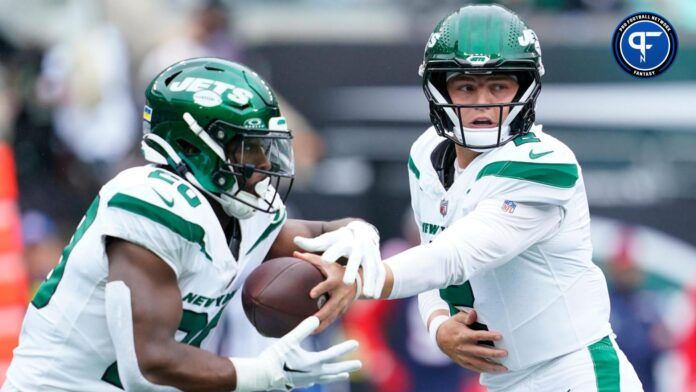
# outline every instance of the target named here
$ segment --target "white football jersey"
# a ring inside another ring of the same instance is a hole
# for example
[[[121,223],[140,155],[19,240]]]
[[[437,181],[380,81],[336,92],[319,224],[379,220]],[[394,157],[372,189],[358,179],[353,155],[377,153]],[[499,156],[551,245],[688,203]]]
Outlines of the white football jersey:
[[[414,143],[408,164],[412,205],[423,243],[428,243],[454,223],[474,210],[481,201],[498,202],[503,213],[512,214],[523,204],[560,206],[563,217],[553,235],[536,243],[505,263],[482,270],[463,284],[440,289],[440,297],[447,302],[452,314],[466,308],[476,308],[479,322],[490,330],[500,332],[503,338],[494,345],[509,352],[501,361],[511,372],[503,374],[484,374],[482,381],[487,386],[509,384],[510,378],[523,374],[515,371],[533,368],[547,360],[578,350],[610,334],[609,301],[606,282],[602,272],[592,261],[592,246],[590,240],[590,218],[581,170],[572,151],[560,141],[542,132],[541,126],[535,126],[528,134],[478,156],[459,174],[449,188],[445,189],[435,168],[439,164],[433,152],[446,139],[437,135],[432,127]],[[485,258],[486,249],[478,249],[481,258]],[[507,241],[502,236],[493,241]]]
[[[216,326],[226,305],[240,288],[247,275],[263,261],[286,218],[285,209],[279,199],[274,202],[279,211],[273,214],[256,213],[251,218],[240,221],[242,236],[238,261],[233,257],[220,224],[207,199],[191,184],[174,174],[156,166],[149,165],[124,170],[103,187],[85,215],[57,265],[37,292],[24,319],[20,340],[7,374],[7,380],[21,391],[117,391],[122,389],[118,374],[115,351],[107,327],[105,312],[105,286],[108,276],[108,262],[103,241],[108,236],[120,238],[142,246],[156,254],[172,268],[177,278],[183,309],[182,319],[175,340],[198,347]]]

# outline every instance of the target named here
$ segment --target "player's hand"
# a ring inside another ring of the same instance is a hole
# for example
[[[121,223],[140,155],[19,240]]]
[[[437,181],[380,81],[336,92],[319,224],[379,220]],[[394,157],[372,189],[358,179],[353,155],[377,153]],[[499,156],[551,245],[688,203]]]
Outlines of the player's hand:
[[[347,225],[337,230],[323,234],[315,238],[294,237],[294,241],[297,246],[309,252],[323,252],[321,259],[327,263],[333,263],[341,257],[347,257],[348,260],[343,278],[343,283],[352,284],[355,280],[361,265],[363,272],[363,290],[362,295],[369,298],[379,298],[385,281],[386,271],[381,259],[379,248],[379,235],[375,227],[363,221],[352,221]]]
[[[300,342],[310,335],[320,324],[318,317],[312,316],[303,321],[294,329],[266,349],[257,358],[231,358],[236,370],[237,378],[237,387],[234,391],[245,392],[264,390],[290,389],[300,387],[308,387],[317,383],[327,383],[348,379],[349,373],[360,369],[362,364],[359,360],[337,361],[338,358],[357,349],[359,343],[353,339],[333,346],[325,350],[317,352],[306,351],[300,347]]]
[[[476,322],[477,317],[475,309],[468,312],[460,312],[443,323],[438,329],[436,337],[437,343],[441,350],[460,366],[478,372],[507,372],[507,367],[494,362],[495,359],[507,356],[506,350],[496,348],[477,343],[481,341],[498,341],[503,337],[497,332],[471,329],[471,325]]]
[[[327,278],[316,286],[310,290],[310,297],[314,299],[318,298],[327,293],[329,298],[315,315],[321,322],[320,326],[315,330],[315,334],[321,332],[339,317],[345,313],[357,298],[357,284],[355,283],[349,285],[343,284],[342,278],[344,275],[345,268],[337,263],[325,264],[317,254],[294,252],[293,256],[304,260],[316,266],[321,270]]]

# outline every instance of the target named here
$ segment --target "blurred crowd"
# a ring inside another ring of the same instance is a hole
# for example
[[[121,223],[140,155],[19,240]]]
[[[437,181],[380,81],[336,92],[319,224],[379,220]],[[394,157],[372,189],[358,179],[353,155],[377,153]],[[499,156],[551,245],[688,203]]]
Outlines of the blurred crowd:
[[[0,33],[0,141],[7,141],[13,147],[19,187],[24,261],[33,291],[55,265],[79,218],[102,184],[122,169],[144,163],[140,155],[140,112],[144,98],[142,92],[151,78],[168,65],[188,57],[215,56],[246,63],[263,75],[270,72],[264,59],[249,51],[235,28],[236,9],[223,0],[136,2],[103,1],[90,2],[90,17],[78,18],[84,24],[59,39],[18,41]],[[357,303],[336,327],[317,337],[315,344],[322,346],[344,335],[361,340],[360,356],[366,364],[361,375],[352,381],[352,391],[479,391],[476,375],[455,366],[430,343],[413,300]],[[610,281],[613,326],[618,335],[618,342],[638,372],[647,392],[668,390],[656,379],[665,353],[679,348],[684,355],[695,355],[696,337],[692,327],[678,337],[663,316],[661,289],[633,260],[630,228],[626,230],[617,251],[600,259]],[[317,162],[324,156],[325,146],[320,134],[287,100],[280,105],[293,131],[297,178],[294,185],[300,189],[309,184]],[[235,304],[209,349],[225,354],[254,353],[266,344],[250,327]],[[628,0],[501,0],[508,6],[563,12],[616,10],[627,7]],[[400,237],[383,239],[384,258],[417,244],[418,236],[412,217],[405,213]],[[428,0],[407,0],[403,5],[418,10],[432,4]],[[247,347],[233,347],[231,340],[239,341],[236,334],[246,334]],[[463,2],[446,0],[439,4],[446,9],[460,6]],[[668,6],[686,6],[676,0],[660,0]],[[347,386],[333,385],[325,390],[346,390]],[[694,380],[695,369],[681,370]],[[315,0],[304,2],[320,5],[328,1]],[[156,8],[168,4],[177,11]],[[36,20],[34,28],[41,29],[40,21]]]

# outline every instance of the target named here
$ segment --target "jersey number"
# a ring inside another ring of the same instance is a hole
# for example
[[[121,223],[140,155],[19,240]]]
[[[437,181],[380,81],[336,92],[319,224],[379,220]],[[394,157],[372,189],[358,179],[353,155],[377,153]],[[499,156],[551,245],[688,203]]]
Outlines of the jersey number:
[[[40,286],[31,303],[38,309],[45,307],[49,303],[57,288],[64,274],[66,264],[72,251],[76,245],[84,235],[95,219],[99,203],[99,196],[97,196],[89,207],[69,243],[63,250],[59,263],[49,274],[45,281]]]
[[[224,309],[224,305],[213,318],[209,323],[207,313],[199,313],[187,310],[183,310],[182,318],[178,330],[187,333],[180,343],[188,344],[192,346],[199,347],[202,342],[217,325]],[[113,362],[106,370],[103,374],[101,379],[106,382],[119,388],[124,389],[119,376],[117,362]]]
[[[177,187],[177,191],[181,194],[191,207],[196,207],[201,204],[200,200],[191,189],[188,185],[182,182]],[[163,181],[171,185],[180,180],[173,175],[161,169],[158,169],[151,172],[147,177],[158,179]]]

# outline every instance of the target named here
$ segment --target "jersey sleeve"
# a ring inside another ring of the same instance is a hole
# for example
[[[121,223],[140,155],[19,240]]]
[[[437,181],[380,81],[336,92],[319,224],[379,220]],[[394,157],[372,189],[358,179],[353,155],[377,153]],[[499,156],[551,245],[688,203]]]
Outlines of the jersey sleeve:
[[[438,310],[445,310],[449,315],[449,305],[441,297],[438,289],[432,289],[418,294],[418,306],[420,315],[425,326],[428,327],[428,320],[433,313]]]
[[[432,243],[418,246],[385,260],[392,270],[394,278],[393,288],[389,298],[401,298],[410,296],[426,291],[460,284],[483,272],[504,264],[535,243],[545,239],[557,230],[564,215],[563,209],[558,206],[517,203],[512,210],[499,200],[491,199],[480,202],[475,210],[455,222],[434,239]]]
[[[106,205],[103,214],[103,235],[119,238],[141,246],[154,253],[170,266],[178,278],[199,252],[207,256],[205,244],[205,233],[203,228],[198,224],[184,217],[175,209],[166,204],[166,199],[157,201],[156,188],[148,188],[154,197],[150,197],[141,189],[128,189],[108,195],[105,201]]]

